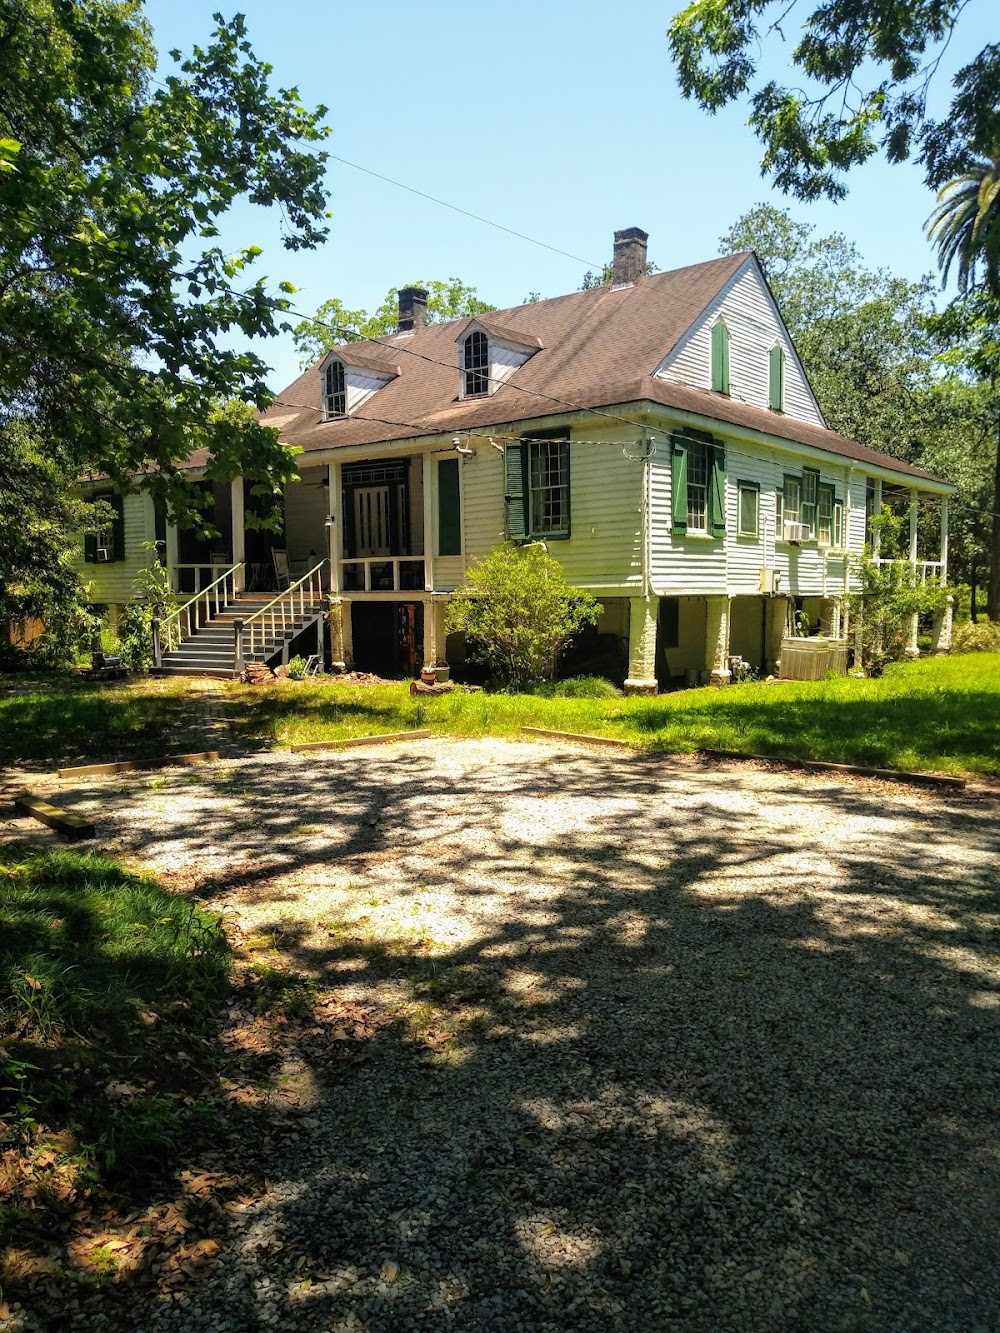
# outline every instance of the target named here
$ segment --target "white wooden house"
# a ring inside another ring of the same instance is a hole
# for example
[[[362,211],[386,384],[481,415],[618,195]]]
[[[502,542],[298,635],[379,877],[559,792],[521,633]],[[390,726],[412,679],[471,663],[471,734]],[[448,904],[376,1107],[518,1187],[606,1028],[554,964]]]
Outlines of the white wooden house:
[[[846,633],[841,607],[851,579],[848,554],[862,552],[870,516],[891,492],[912,501],[909,556],[924,577],[947,577],[947,482],[829,431],[756,259],[750,251],[665,273],[645,274],[646,234],[635,227],[615,234],[613,285],[444,324],[426,324],[426,292],[401,291],[399,331],[392,337],[338,346],[283,391],[263,419],[299,450],[299,482],[285,489],[285,534],[275,539],[245,528],[243,482],[215,490],[216,550],[169,528],[160,532],[149,497],[128,494],[117,533],[91,536],[87,551],[95,601],[118,602],[147,553],[141,542],[160,537],[178,589],[195,599],[166,632],[161,648],[164,668],[231,672],[237,659],[286,651],[293,635],[328,622],[334,662],[407,675],[441,659],[461,659],[462,642],[445,640],[442,611],[470,565],[503,540],[544,540],[572,582],[593,591],[604,607],[599,632],[621,643],[627,690],[646,693],[686,677],[726,682],[732,656],[770,672],[794,610],[802,610],[829,635]],[[287,552],[292,587],[271,590],[275,544]],[[934,552],[922,551],[917,515],[937,506]],[[937,646],[947,647],[951,621],[942,616]]]

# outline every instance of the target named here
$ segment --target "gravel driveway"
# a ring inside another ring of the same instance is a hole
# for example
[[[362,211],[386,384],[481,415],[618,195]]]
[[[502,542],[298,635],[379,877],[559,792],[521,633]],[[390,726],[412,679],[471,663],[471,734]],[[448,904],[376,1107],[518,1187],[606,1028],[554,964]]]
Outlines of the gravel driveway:
[[[134,1313],[137,1330],[462,1330],[856,1330],[993,1333],[1000,1328],[1000,993],[997,948],[1000,829],[996,799],[743,766],[620,755],[544,743],[439,741],[310,757],[277,754],[198,770],[80,785],[63,802],[96,815],[102,837],[223,910],[234,938],[313,975],[324,994],[367,1015],[367,1058],[330,1067],[325,1027],[302,1047],[269,1135],[268,1191],[227,1219],[222,1263],[177,1299],[156,1301]],[[391,1024],[406,1006],[407,1037]]]

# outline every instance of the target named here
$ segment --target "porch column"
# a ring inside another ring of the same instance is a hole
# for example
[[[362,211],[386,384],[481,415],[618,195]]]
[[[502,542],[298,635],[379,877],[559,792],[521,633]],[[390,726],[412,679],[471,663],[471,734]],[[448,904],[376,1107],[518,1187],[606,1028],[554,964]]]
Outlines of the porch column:
[[[940,560],[941,564],[940,581],[944,586],[947,582],[949,523],[949,496],[942,498],[940,517]]]
[[[244,480],[241,474],[233,480],[231,486],[232,564],[242,564],[245,560]],[[241,571],[236,577],[236,591],[242,591],[245,585],[245,571]]]
[[[659,597],[647,598],[630,598],[628,679],[624,682],[624,690],[627,695],[655,696],[658,691],[655,669],[656,634],[659,609]]]
[[[423,601],[423,662],[425,668],[435,668],[439,652],[437,633],[438,624],[434,600],[430,597],[425,597]]]
[[[914,581],[916,581],[918,546],[918,492],[914,489],[910,489],[909,537],[909,560]],[[910,618],[908,629],[908,641],[905,650],[906,655],[910,657],[919,657],[918,637],[919,633],[919,620],[918,615],[915,611]]]
[[[729,620],[730,602],[728,596],[712,596],[706,598],[706,614],[705,683],[720,686],[729,684],[731,677],[728,663],[729,649]]]
[[[168,523],[166,529],[166,565],[172,591],[178,591],[178,575],[176,571],[178,560],[178,531],[175,525]]]
[[[435,507],[433,486],[436,472],[434,457],[428,450],[421,455],[422,477],[424,587],[429,593],[434,587],[434,553],[436,545],[433,520]]]
[[[932,651],[937,655],[945,655],[950,652],[952,640],[954,598],[949,595],[944,606],[935,614],[932,632]]]
[[[873,518],[881,517],[882,503],[882,480],[877,478],[874,482],[873,507]],[[874,557],[878,558],[880,554],[880,533],[877,527],[872,530],[872,552]]]
[[[328,615],[331,638],[331,670],[335,673],[341,673],[347,670],[352,656],[350,637],[350,605],[337,597],[330,597]]]
[[[776,675],[779,668],[783,640],[785,636],[787,624],[788,602],[785,597],[769,597],[766,602],[766,638],[764,655],[765,659],[765,670],[767,675]]]
[[[328,585],[332,596],[336,596],[340,589],[340,563],[343,547],[342,465],[338,463],[330,463],[328,470],[328,519],[332,521],[326,529],[328,541],[327,557],[330,563]]]

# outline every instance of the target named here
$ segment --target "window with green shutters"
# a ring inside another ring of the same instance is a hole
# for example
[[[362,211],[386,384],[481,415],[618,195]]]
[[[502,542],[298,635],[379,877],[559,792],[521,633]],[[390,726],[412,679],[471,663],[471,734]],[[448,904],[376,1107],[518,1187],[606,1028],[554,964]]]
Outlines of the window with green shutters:
[[[460,460],[456,458],[438,461],[438,556],[454,556],[461,555],[462,548],[461,535]]]
[[[782,533],[789,525],[795,525],[800,522],[801,478],[797,476],[785,475],[782,495]]]
[[[776,345],[770,350],[769,367],[769,408],[776,412],[783,412],[784,376],[785,353],[782,345]]]
[[[730,335],[727,326],[720,320],[711,329],[711,386],[714,391],[727,395],[730,393]]]
[[[725,445],[710,436],[691,431],[686,434],[677,434],[672,437],[671,471],[672,493],[672,532],[677,535],[701,535],[724,536],[726,529],[725,504]]]
[[[823,484],[818,487],[818,499],[816,536],[820,545],[831,546],[833,542],[833,523],[835,492],[833,485]]]
[[[566,427],[535,433],[505,447],[505,530],[508,540],[516,541],[535,537],[550,540],[568,539],[571,533],[570,476],[570,444]]]

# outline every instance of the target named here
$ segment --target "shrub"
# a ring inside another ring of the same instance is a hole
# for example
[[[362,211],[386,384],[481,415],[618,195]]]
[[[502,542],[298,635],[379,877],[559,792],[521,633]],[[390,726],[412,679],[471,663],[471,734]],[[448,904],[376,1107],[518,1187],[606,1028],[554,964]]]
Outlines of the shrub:
[[[287,664],[287,673],[289,678],[296,681],[300,681],[304,679],[306,675],[307,665],[306,659],[298,655],[289,660]]]
[[[152,642],[152,619],[163,620],[173,608],[173,596],[168,573],[159,560],[156,544],[148,542],[143,544],[147,552],[148,564],[139,573],[133,583],[134,600],[127,604],[120,617],[118,627],[119,650],[123,666],[132,671],[147,671],[153,666]]]
[[[607,679],[597,676],[580,676],[553,683],[543,683],[534,687],[531,692],[541,697],[552,698],[608,699],[621,697],[622,691]]]
[[[522,546],[506,545],[497,547],[468,571],[456,598],[446,609],[446,629],[465,633],[471,659],[484,663],[496,680],[507,688],[519,689],[536,682],[552,680],[559,654],[584,626],[596,624],[602,609],[590,594],[567,584],[560,565],[540,542]]]
[[[952,642],[952,651],[956,653],[989,652],[1000,653],[1000,622],[988,621],[983,623],[966,622],[955,627]]]

